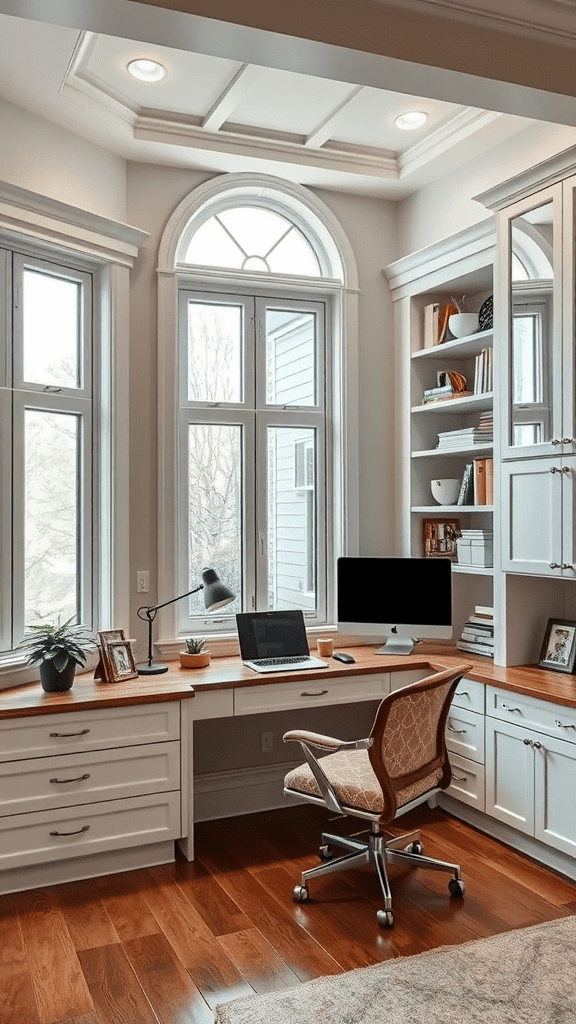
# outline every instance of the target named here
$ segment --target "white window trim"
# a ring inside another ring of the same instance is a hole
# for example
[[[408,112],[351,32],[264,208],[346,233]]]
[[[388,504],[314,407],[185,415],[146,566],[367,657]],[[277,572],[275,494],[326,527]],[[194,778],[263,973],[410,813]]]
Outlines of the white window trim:
[[[178,453],[175,439],[178,435],[178,283],[188,283],[193,287],[266,296],[270,291],[288,297],[304,292],[312,299],[327,299],[327,343],[332,345],[333,389],[333,487],[327,512],[334,525],[333,554],[358,554],[358,281],[355,257],[346,234],[328,207],[305,187],[265,174],[227,174],[202,184],[183,200],[170,217],[160,242],[158,264],[158,520],[161,525],[158,540],[158,587],[156,600],[162,602],[176,596],[178,525],[177,499]],[[188,225],[215,212],[224,197],[233,196],[235,205],[246,195],[265,195],[276,204],[276,209],[293,219],[309,238],[314,237],[321,249],[327,276],[321,279],[263,273],[231,272],[209,267],[191,267],[180,262],[189,241]],[[158,613],[156,645],[165,659],[176,658],[182,645],[177,636],[177,611],[172,603]],[[238,653],[236,631],[210,637],[211,651],[221,655]],[[334,595],[335,564],[328,566],[328,593]],[[326,625],[317,628],[326,633]]]
[[[74,266],[93,273],[94,327],[105,340],[111,358],[100,362],[98,386],[100,401],[95,416],[97,433],[105,440],[100,450],[102,487],[95,496],[94,513],[99,517],[100,550],[98,560],[100,567],[99,603],[95,612],[101,629],[129,623],[129,454],[127,445],[129,394],[129,271],[148,234],[136,228],[4,182],[0,182],[0,246],[63,262],[71,260]],[[23,656],[13,653],[0,659],[0,689],[38,678],[38,670],[25,667]]]

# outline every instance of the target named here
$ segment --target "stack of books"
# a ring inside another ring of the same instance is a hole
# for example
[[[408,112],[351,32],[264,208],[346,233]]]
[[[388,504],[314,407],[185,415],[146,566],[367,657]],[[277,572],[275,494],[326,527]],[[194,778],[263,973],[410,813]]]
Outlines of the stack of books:
[[[480,426],[472,426],[456,430],[439,432],[438,437],[437,449],[442,450],[448,450],[453,451],[464,450],[476,447],[487,447],[491,445],[493,441],[493,435],[491,431]]]
[[[493,531],[485,530],[479,529],[462,529],[457,540],[458,563],[473,566],[489,567],[493,565]]]
[[[480,354],[476,356],[475,363],[474,388],[474,394],[481,394],[493,391],[493,348],[487,348],[482,350]]]
[[[463,629],[461,639],[456,642],[457,648],[465,651],[482,655],[490,658],[494,658],[494,622],[493,609],[482,606],[476,606],[473,615],[470,616]]]
[[[485,458],[478,458],[467,464],[465,468],[457,501],[457,505],[493,505],[493,460],[490,456]]]
[[[465,396],[470,393],[467,389],[467,382],[465,377],[457,371],[439,371],[437,374],[437,386],[424,390],[422,401],[425,404],[430,402]]]

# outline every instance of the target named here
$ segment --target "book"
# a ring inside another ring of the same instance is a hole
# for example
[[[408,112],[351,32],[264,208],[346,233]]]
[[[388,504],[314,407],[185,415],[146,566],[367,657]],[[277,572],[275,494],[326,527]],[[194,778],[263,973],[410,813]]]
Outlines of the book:
[[[463,640],[456,640],[456,648],[472,653],[475,653],[486,657],[493,658],[494,654],[493,650],[485,645],[470,642]]]
[[[486,505],[486,459],[479,458],[474,460],[474,505]]]
[[[485,461],[486,463],[486,505],[493,505],[493,457],[487,457]]]
[[[481,632],[474,632],[465,628],[462,630],[461,639],[470,642],[479,643],[483,643],[490,647],[490,646],[494,646],[494,637]]]
[[[428,348],[432,347],[438,343],[438,320],[440,305],[437,301],[424,306],[424,319],[423,342],[423,347]]]
[[[473,489],[472,478],[472,463],[468,463],[465,468],[459,493],[457,500],[457,505],[466,505],[471,504],[471,498]]]
[[[474,611],[476,615],[484,617],[493,618],[494,616],[494,611],[493,607],[485,606],[475,606]]]

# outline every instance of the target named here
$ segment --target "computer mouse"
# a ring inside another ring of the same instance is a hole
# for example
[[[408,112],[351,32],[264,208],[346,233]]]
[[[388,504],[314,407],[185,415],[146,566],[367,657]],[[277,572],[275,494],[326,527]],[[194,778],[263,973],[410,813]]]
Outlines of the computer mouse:
[[[333,659],[338,660],[344,663],[355,663],[355,658],[351,655],[347,653],[337,651],[332,655]]]

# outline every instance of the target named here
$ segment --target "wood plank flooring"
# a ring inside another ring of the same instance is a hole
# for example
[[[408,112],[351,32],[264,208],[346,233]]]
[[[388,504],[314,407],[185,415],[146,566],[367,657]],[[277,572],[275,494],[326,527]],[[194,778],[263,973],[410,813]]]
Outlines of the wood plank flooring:
[[[214,1006],[229,999],[298,985],[310,979],[376,963],[393,957],[416,954],[443,944],[458,943],[576,913],[576,885],[438,810],[423,809],[403,819],[401,831],[420,826],[428,853],[460,864],[468,888],[463,901],[449,898],[445,874],[391,867],[395,922],[393,930],[382,930],[375,919],[380,903],[376,880],[367,868],[325,877],[312,884],[310,904],[294,904],[291,893],[302,869],[317,864],[318,840],[329,819],[325,810],[305,805],[197,826],[197,860],[191,864],[180,858],[174,864],[0,897],[0,1024],[212,1024]],[[333,831],[356,829],[352,821],[328,826]]]

